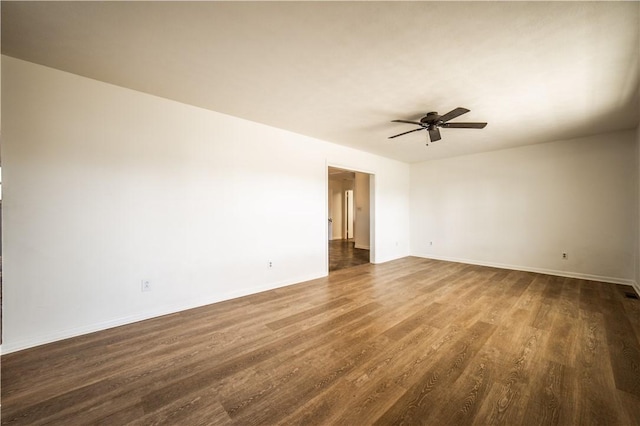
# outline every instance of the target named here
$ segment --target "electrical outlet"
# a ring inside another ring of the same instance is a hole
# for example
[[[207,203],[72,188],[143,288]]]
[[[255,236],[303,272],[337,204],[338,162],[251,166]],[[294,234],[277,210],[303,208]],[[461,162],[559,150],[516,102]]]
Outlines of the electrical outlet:
[[[568,259],[568,254],[565,252],[563,252],[562,255],[562,259],[564,260]]]
[[[141,291],[144,292],[148,292],[152,290],[151,284],[149,280],[142,280],[141,283]]]
[[[268,263],[268,268],[272,268],[273,267],[273,263],[274,262],[270,261]]]

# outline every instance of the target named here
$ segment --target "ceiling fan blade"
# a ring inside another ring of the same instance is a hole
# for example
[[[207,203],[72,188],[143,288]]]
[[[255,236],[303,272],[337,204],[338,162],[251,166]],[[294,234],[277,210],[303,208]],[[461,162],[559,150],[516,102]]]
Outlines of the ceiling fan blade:
[[[434,129],[429,129],[429,136],[432,143],[441,139],[441,135],[439,129],[436,127],[432,128]]]
[[[486,127],[487,123],[476,122],[474,123],[465,123],[460,122],[456,123],[443,123],[441,127],[446,128],[474,128],[481,129],[485,127]]]
[[[445,122],[471,111],[465,108],[459,107],[441,116],[440,117],[440,121]]]
[[[389,139],[404,135],[410,133],[418,131],[423,130],[426,128],[424,127],[420,127],[420,128],[412,130],[402,133],[389,137]]]
[[[422,123],[413,121],[399,120],[393,120],[390,122],[395,122],[404,123],[413,124],[422,126]]]

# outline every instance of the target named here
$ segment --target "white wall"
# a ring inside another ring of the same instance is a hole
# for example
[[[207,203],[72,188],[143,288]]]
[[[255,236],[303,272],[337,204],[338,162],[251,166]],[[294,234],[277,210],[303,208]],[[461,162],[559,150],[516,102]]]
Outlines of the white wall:
[[[370,189],[370,174],[356,173],[355,176],[354,190],[355,206],[355,248],[364,249],[370,249],[370,214],[369,209],[370,197],[369,193]]]
[[[375,174],[375,263],[409,255],[409,165],[292,133],[2,56],[2,126],[4,265],[4,353],[83,333],[326,275],[327,271],[327,164],[341,164],[347,168],[372,170]],[[141,293],[140,280],[151,280],[153,291]]]
[[[636,213],[638,200],[635,131],[627,131],[566,141],[556,142],[414,164],[411,168],[411,251],[413,255],[595,279],[630,284],[635,276]],[[563,261],[560,254],[568,252],[568,259]]]
[[[638,201],[636,213],[636,232],[637,238],[635,250],[635,262],[636,266],[635,277],[635,287],[636,291],[640,294],[640,124],[636,130],[636,167],[638,171],[637,180],[637,191]]]

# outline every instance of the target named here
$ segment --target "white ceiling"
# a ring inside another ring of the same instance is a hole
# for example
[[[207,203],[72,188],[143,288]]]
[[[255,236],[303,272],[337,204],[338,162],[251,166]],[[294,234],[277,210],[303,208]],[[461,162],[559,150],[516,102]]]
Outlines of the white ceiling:
[[[162,2],[2,2],[2,53],[107,82],[409,162],[564,139],[636,127],[639,121],[640,2]],[[390,141],[387,137],[414,128],[410,124],[389,123],[394,119],[417,119],[429,110],[444,113],[460,105],[472,111],[453,121],[488,121],[484,130],[442,129],[442,140],[425,148],[426,132],[416,132]]]

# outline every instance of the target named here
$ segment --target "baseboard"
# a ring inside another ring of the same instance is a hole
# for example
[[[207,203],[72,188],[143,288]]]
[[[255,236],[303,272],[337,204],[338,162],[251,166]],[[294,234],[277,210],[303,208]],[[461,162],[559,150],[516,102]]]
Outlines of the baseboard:
[[[71,328],[12,342],[7,342],[6,335],[3,343],[0,347],[0,354],[6,354],[78,336],[146,320],[212,304],[253,294],[306,282],[326,276],[326,274],[302,276],[294,281],[290,280],[259,286],[214,296],[204,300],[201,298],[173,305],[168,305],[144,312],[78,327]]]
[[[638,291],[637,283],[633,280],[615,277],[610,277],[567,271],[554,270],[550,269],[505,264],[473,260],[469,259],[440,256],[429,254],[414,254],[413,256],[438,260],[461,263],[505,269],[522,271],[538,273],[557,276],[573,278],[632,286]]]
[[[370,246],[366,245],[368,246],[356,244],[353,246],[357,249],[361,249],[370,250]]]

